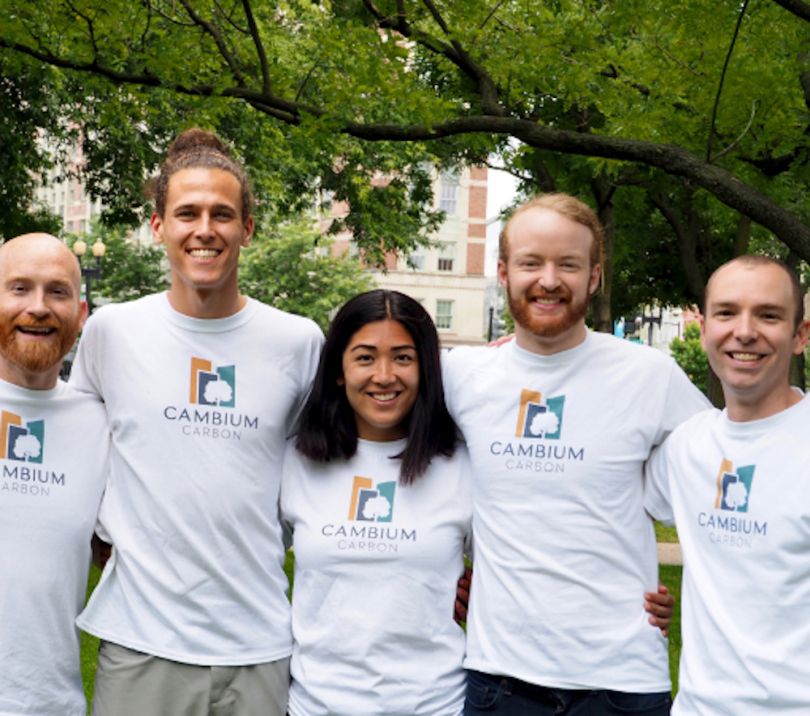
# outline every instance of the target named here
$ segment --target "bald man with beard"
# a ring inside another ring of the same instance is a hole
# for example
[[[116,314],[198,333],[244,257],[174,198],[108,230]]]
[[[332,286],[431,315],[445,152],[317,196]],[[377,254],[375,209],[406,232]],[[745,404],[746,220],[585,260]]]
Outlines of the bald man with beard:
[[[108,451],[108,432],[104,407],[96,398],[76,391],[57,379],[63,358],[71,348],[86,317],[86,306],[80,298],[80,271],[75,257],[60,240],[45,234],[25,234],[0,246],[0,543],[0,625],[0,715],[5,716],[85,716],[86,706],[80,671],[79,638],[74,621],[83,604],[90,560],[90,543],[106,478]]]

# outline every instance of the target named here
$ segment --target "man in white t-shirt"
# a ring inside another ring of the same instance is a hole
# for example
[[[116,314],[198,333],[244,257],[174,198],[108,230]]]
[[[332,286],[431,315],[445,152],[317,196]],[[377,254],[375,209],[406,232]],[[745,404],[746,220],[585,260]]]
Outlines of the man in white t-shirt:
[[[80,274],[76,258],[59,239],[45,234],[25,234],[0,246],[0,544],[0,713],[4,716],[85,716],[86,706],[80,671],[79,636],[74,621],[84,601],[90,557],[90,542],[107,473],[108,435],[105,412],[98,400],[57,381],[62,360],[74,343],[87,309],[80,299]]]
[[[643,506],[643,466],[651,451],[679,422],[709,405],[671,358],[651,349],[586,329],[585,318],[589,299],[599,286],[602,229],[593,211],[574,197],[558,194],[539,197],[517,209],[501,233],[499,279],[507,292],[517,340],[497,348],[453,349],[445,363],[446,401],[469,446],[473,468],[473,522],[475,566],[468,622],[466,714],[606,714],[630,712],[664,716],[670,709],[670,687],[666,639],[648,623],[643,600],[657,589],[657,564],[653,525]]]
[[[803,320],[803,293],[796,275],[782,263],[763,256],[742,256],[717,269],[707,285],[702,340],[710,364],[722,383],[727,408],[703,412],[678,427],[648,463],[646,505],[653,516],[676,522],[684,558],[680,678],[673,713],[682,715],[723,716],[807,715],[810,711],[810,620],[806,615],[810,599],[810,511],[807,500],[810,478],[810,400],[788,383],[791,357],[805,350],[810,322]]]
[[[292,641],[282,538],[277,506],[284,442],[314,374],[323,335],[312,321],[274,309],[239,294],[237,275],[239,254],[253,233],[250,193],[245,173],[215,134],[190,129],[175,140],[155,185],[155,212],[151,220],[155,241],[165,244],[172,277],[168,292],[100,309],[86,325],[71,378],[77,387],[103,397],[112,431],[110,487],[99,511],[100,536],[113,544],[113,554],[78,624],[102,639],[93,703],[93,716],[225,716],[282,716],[286,711]]]

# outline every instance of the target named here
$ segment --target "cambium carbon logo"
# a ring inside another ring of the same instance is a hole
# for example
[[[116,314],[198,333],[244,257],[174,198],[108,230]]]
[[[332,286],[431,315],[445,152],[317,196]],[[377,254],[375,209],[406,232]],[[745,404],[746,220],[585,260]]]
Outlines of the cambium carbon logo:
[[[707,512],[703,511],[698,513],[698,525],[709,532],[709,539],[714,544],[737,548],[750,548],[757,537],[767,537],[768,522],[741,516],[749,512],[755,469],[755,465],[738,466],[735,471],[732,461],[723,457],[716,477],[716,486],[713,504],[715,512]]]
[[[740,466],[734,472],[732,461],[723,458],[717,478],[717,491],[714,505],[716,509],[738,512],[748,512],[749,499],[755,470],[755,465]]]
[[[372,479],[360,476],[354,476],[349,509],[349,520],[361,521],[391,522],[393,518],[393,508],[396,486],[396,482],[390,481],[377,484],[375,489]]]
[[[236,365],[214,366],[212,361],[195,356],[190,359],[189,390],[189,406],[166,405],[163,410],[163,417],[167,420],[180,424],[183,435],[222,440],[241,440],[244,429],[259,430],[259,417],[237,413],[234,409],[236,405]],[[214,408],[227,408],[221,411]]]
[[[563,473],[568,462],[584,460],[584,447],[575,448],[558,442],[549,443],[545,441],[559,441],[562,435],[565,395],[548,397],[544,401],[540,390],[521,389],[519,399],[515,436],[518,440],[501,441],[497,440],[490,443],[490,454],[503,459],[502,463],[506,470],[551,473]]]
[[[409,529],[405,527],[391,525],[394,514],[394,501],[397,485],[396,481],[388,481],[376,483],[370,478],[357,475],[353,477],[349,499],[348,522],[343,524],[329,523],[323,525],[321,529],[322,536],[328,539],[338,550],[365,553],[398,553],[401,543],[414,543],[417,539],[417,528]],[[389,523],[388,527],[377,523]]]
[[[211,361],[196,357],[191,357],[190,384],[190,396],[189,400],[190,404],[211,405],[231,408],[235,407],[236,394],[235,377],[236,369],[234,365],[214,367]]]
[[[24,422],[21,416],[11,412],[3,410],[0,419],[0,458],[41,464],[43,460],[44,444],[44,420],[37,420]]]
[[[541,392],[524,389],[521,392],[516,431],[516,437],[540,438],[552,440],[560,439],[562,427],[565,396],[550,397],[543,402]]]
[[[20,415],[3,409],[0,413],[0,460],[4,460],[0,473],[0,494],[11,493],[33,497],[48,497],[52,488],[60,489],[65,487],[65,474],[34,466],[43,464],[45,441],[45,420],[33,420],[25,421]]]

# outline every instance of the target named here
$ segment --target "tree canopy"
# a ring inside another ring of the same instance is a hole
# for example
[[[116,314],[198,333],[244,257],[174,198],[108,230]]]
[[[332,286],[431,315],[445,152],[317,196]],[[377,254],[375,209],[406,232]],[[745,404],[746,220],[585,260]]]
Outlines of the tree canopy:
[[[794,256],[810,261],[810,212],[806,200],[810,167],[810,61],[808,4],[800,0],[745,0],[740,3],[650,0],[385,0],[278,1],[238,0],[55,0],[49,4],[0,0],[4,22],[0,30],[0,59],[33,62],[39,70],[58,68],[74,83],[83,78],[69,111],[83,115],[91,190],[106,195],[123,214],[139,205],[136,189],[176,128],[192,123],[211,125],[233,140],[253,167],[267,209],[287,211],[308,202],[316,189],[352,205],[347,222],[372,260],[381,258],[380,247],[405,248],[426,238],[440,217],[430,209],[427,161],[441,164],[496,160],[532,188],[558,187],[589,193],[610,229],[609,279],[614,262],[618,279],[670,288],[684,299],[698,300],[707,271],[753,240],[778,239]],[[397,179],[386,184],[373,181],[383,175]]]

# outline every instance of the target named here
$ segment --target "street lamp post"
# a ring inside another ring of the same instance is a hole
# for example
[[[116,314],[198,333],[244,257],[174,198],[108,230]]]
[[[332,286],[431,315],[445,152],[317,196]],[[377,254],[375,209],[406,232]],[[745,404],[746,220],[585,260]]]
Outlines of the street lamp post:
[[[653,326],[655,325],[662,326],[663,309],[659,305],[659,312],[657,316],[653,313],[655,307],[650,307],[649,316],[647,313],[647,307],[643,306],[641,315],[636,318],[636,325],[639,331],[646,324],[648,327],[648,341],[647,343],[651,348],[653,344]]]
[[[90,267],[86,267],[82,265],[82,258],[85,254],[87,250],[87,243],[80,239],[73,244],[72,249],[79,262],[82,277],[85,279],[85,294],[88,310],[88,315],[92,313],[94,308],[92,300],[91,285],[92,280],[100,279],[102,275],[102,259],[106,251],[106,245],[98,238],[90,249],[95,260],[95,265]]]

